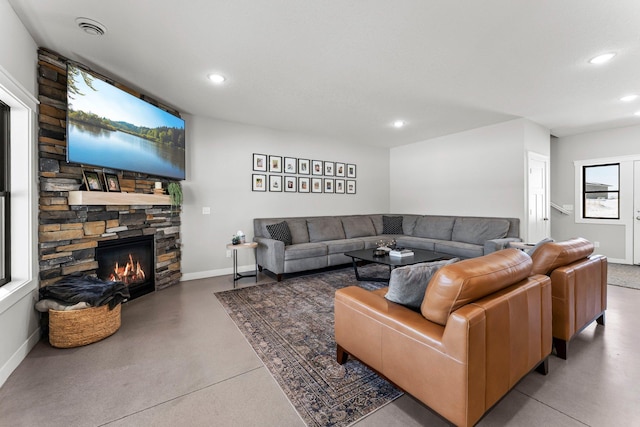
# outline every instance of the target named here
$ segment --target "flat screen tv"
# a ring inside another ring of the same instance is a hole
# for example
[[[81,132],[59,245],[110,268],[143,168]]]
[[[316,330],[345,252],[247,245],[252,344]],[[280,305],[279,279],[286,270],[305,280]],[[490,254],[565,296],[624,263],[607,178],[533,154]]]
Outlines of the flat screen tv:
[[[116,87],[89,72],[70,64],[67,68],[67,161],[112,169],[137,172],[179,180],[185,179],[185,128],[183,119],[151,104]]]

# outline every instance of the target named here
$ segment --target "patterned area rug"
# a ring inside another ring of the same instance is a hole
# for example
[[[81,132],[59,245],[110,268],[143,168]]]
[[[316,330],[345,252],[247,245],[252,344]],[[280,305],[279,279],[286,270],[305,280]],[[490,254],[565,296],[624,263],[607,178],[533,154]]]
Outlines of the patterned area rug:
[[[640,266],[636,265],[631,265],[608,263],[608,284],[613,285],[637,289],[640,289]]]
[[[336,361],[336,351],[334,337],[334,320],[333,297],[336,290],[351,285],[356,285],[369,289],[376,289],[384,285],[356,281],[351,267],[333,271],[291,278],[278,283],[267,284],[216,293],[218,299],[271,373],[308,426],[347,426],[400,396],[401,392],[360,363],[350,358],[346,364],[341,366]],[[373,265],[362,267],[362,274],[381,276],[389,275],[387,267]]]

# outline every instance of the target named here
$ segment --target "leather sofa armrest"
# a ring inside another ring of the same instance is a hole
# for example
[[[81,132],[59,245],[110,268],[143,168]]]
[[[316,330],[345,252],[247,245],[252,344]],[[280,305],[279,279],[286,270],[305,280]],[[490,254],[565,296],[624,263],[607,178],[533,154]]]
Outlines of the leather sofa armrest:
[[[501,250],[508,248],[509,242],[519,242],[523,240],[519,238],[502,238],[500,239],[493,239],[485,241],[484,246],[484,255]]]
[[[284,250],[285,246],[282,241],[263,237],[254,237],[254,241],[258,243],[258,246],[256,252],[256,258],[257,264],[275,274],[284,274]]]

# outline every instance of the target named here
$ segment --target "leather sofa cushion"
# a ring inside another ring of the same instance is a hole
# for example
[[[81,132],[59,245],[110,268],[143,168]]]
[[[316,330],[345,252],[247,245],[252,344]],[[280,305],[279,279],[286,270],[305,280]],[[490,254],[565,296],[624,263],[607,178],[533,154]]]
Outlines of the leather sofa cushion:
[[[307,224],[310,242],[320,242],[330,240],[334,240],[345,239],[345,235],[341,220],[337,217],[324,217],[320,218],[311,218],[307,219]]]
[[[460,242],[483,245],[486,240],[497,239],[502,238],[506,236],[510,225],[508,220],[504,219],[474,218],[456,218],[452,233],[451,240]]]
[[[548,275],[554,270],[559,267],[564,266],[587,257],[593,253],[594,245],[584,238],[575,238],[566,241],[556,242],[549,242],[539,247],[531,256],[533,263],[532,273]]]
[[[343,227],[346,238],[350,239],[352,238],[368,236],[372,236],[377,235],[373,224],[371,220],[368,216],[353,216],[351,217],[342,217],[342,223]]]
[[[424,317],[433,322],[444,326],[452,312],[465,305],[516,283],[530,275],[532,264],[531,257],[519,250],[511,248],[489,254],[481,257],[465,260],[445,266],[439,269],[428,284],[424,299],[421,306],[421,312]]]
[[[455,217],[433,216],[424,216],[417,219],[413,232],[413,236],[442,240],[451,240],[453,227],[454,227]]]
[[[390,301],[403,305],[415,310],[419,310],[425,295],[426,288],[433,274],[442,267],[448,264],[459,261],[458,257],[453,259],[416,264],[393,269],[390,276],[389,286],[385,298]]]

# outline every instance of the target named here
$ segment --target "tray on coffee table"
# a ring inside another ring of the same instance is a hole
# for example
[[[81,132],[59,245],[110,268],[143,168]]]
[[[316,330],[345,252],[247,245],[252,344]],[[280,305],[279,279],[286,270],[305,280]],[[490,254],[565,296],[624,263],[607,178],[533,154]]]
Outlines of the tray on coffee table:
[[[421,263],[449,259],[454,258],[454,256],[447,254],[434,251],[418,249],[407,248],[414,252],[413,256],[393,257],[388,255],[380,256],[374,256],[375,249],[367,249],[345,252],[344,255],[352,258],[352,262],[357,281],[365,281],[388,282],[390,278],[370,277],[364,277],[359,274],[357,263],[362,261],[377,264],[388,265],[390,274],[392,269],[399,267]]]

